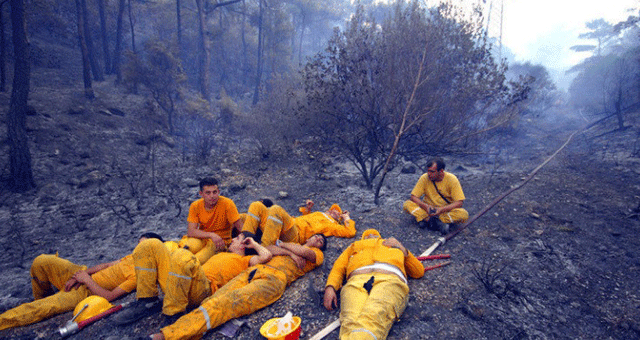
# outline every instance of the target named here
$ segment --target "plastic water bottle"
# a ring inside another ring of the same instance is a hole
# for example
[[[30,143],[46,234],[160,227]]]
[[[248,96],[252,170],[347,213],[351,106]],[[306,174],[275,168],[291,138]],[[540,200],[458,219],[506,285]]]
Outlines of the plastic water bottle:
[[[277,326],[277,336],[281,336],[285,334],[287,334],[292,331],[293,325],[293,316],[291,312],[287,312],[284,317],[283,317],[278,321]]]

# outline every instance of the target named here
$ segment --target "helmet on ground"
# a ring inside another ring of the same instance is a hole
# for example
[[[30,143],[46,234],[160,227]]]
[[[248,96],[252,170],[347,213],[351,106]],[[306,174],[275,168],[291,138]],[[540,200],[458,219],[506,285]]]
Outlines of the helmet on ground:
[[[78,323],[85,320],[97,315],[113,307],[113,306],[106,298],[96,295],[92,295],[79,302],[74,310],[73,314],[75,318],[74,322]]]

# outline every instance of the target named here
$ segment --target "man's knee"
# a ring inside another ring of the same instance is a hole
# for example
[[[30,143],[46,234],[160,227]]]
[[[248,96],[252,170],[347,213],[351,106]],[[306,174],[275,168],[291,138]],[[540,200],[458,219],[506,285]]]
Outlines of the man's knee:
[[[150,252],[152,252],[159,247],[164,247],[164,243],[161,241],[157,239],[153,238],[149,238],[142,241],[135,247],[133,253],[134,255],[143,253],[147,254]]]

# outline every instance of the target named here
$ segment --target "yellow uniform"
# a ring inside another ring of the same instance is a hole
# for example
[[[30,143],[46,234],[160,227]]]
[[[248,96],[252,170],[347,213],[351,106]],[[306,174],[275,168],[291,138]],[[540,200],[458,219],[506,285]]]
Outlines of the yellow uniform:
[[[356,233],[355,224],[354,220],[348,220],[343,224],[337,221],[324,212],[315,212],[301,211],[306,214],[295,218],[290,216],[285,209],[277,205],[274,205],[268,208],[260,202],[254,202],[249,207],[243,227],[243,231],[248,231],[261,236],[261,243],[266,246],[275,244],[278,239],[282,241],[303,244],[313,235],[321,233],[328,237],[330,236],[343,237],[354,237]]]
[[[432,182],[426,173],[421,176],[410,194],[422,199],[422,201],[431,206],[441,207],[456,201],[463,201],[465,197],[459,181],[456,176],[448,172],[444,172],[444,177],[442,181]],[[457,208],[445,213],[441,214],[437,217],[444,223],[464,223],[469,217],[468,212],[462,208]],[[414,216],[418,222],[424,220],[429,215],[413,201],[407,199],[403,206],[403,210]]]
[[[161,330],[166,339],[198,339],[208,330],[217,327],[229,320],[252,313],[271,304],[279,299],[288,285],[307,272],[321,265],[324,259],[323,252],[316,248],[311,248],[316,255],[316,259],[313,263],[308,261],[303,269],[298,268],[295,262],[288,256],[274,256],[267,264],[252,266],[245,270],[218,290],[210,297],[205,300],[200,307],[180,318],[173,324]]]
[[[193,253],[187,250],[179,248],[171,252],[157,239],[149,239],[143,241],[134,249],[133,256],[135,260],[135,268],[137,275],[137,298],[158,297],[158,284],[164,293],[163,306],[163,315],[173,315],[183,311],[190,305],[198,305],[206,298],[227,282],[249,266],[249,262],[252,256],[243,256],[233,253],[224,252],[216,254],[202,266]]]
[[[193,202],[190,206],[187,222],[198,224],[198,229],[208,232],[213,232],[222,238],[227,246],[231,243],[233,223],[239,220],[240,216],[233,200],[223,196],[219,196],[218,200],[213,209],[207,210],[205,207],[204,199],[199,199]],[[195,254],[200,263],[205,263],[209,258],[222,249],[216,249],[216,247],[210,239],[202,239],[192,238],[185,235],[180,242],[180,247],[188,246]],[[199,249],[195,253],[194,249]]]
[[[26,303],[9,310],[0,315],[0,330],[20,326],[31,324],[52,316],[73,310],[78,303],[93,293],[84,285],[80,285],[77,289],[73,289],[68,292],[64,292],[64,285],[77,271],[86,269],[88,267],[75,264],[56,255],[49,255],[43,254],[35,258],[30,271],[32,279],[32,287],[34,298],[33,302]],[[112,290],[118,287],[128,293],[136,288],[136,280],[132,256],[128,255],[115,264],[91,275],[92,279],[104,289]],[[54,286],[59,292],[52,295],[46,295],[52,292]]]
[[[421,278],[424,273],[424,268],[421,262],[407,250],[409,256],[405,256],[401,250],[383,245],[384,239],[378,238],[359,240],[350,245],[336,260],[328,277],[326,286],[332,286],[336,291],[341,288],[341,307],[340,318],[341,322],[340,339],[385,339],[394,321],[400,317],[406,306],[409,289],[406,280],[407,273],[411,278]],[[349,276],[353,271],[368,266],[372,266],[387,270],[383,273],[377,272]],[[346,284],[342,286],[343,280],[349,277]],[[392,275],[389,271],[398,272]]]

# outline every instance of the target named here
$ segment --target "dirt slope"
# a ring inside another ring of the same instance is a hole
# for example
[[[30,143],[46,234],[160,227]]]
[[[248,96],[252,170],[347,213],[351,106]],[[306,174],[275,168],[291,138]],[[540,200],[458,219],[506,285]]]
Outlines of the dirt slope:
[[[399,238],[413,253],[421,253],[440,236],[435,232],[418,229],[399,209],[420,174],[394,170],[384,188],[380,206],[374,205],[372,194],[361,186],[359,175],[347,161],[300,146],[288,159],[262,160],[239,138],[231,140],[227,155],[200,164],[186,156],[175,139],[162,132],[161,117],[148,118],[145,101],[137,96],[114,91],[109,82],[96,85],[97,100],[88,103],[81,96],[81,88],[50,89],[44,80],[37,77],[30,102],[37,113],[27,119],[38,189],[24,194],[11,194],[3,188],[0,197],[0,272],[0,312],[30,300],[29,265],[37,254],[55,252],[77,263],[93,265],[130,254],[139,233],[156,230],[168,238],[178,239],[186,230],[187,205],[197,197],[196,179],[209,174],[221,179],[223,194],[234,199],[240,211],[246,209],[252,200],[268,196],[292,212],[307,197],[315,200],[319,209],[338,201],[355,219],[359,237],[366,228],[378,228],[383,236]],[[406,311],[389,335],[389,339],[640,339],[640,251],[638,209],[640,202],[639,159],[628,156],[639,127],[637,120],[629,130],[593,138],[612,127],[603,126],[576,137],[524,187],[513,193],[436,252],[451,253],[452,265],[427,272],[421,280],[410,280],[411,295]],[[522,120],[516,134],[507,136],[478,156],[446,156],[447,168],[459,177],[467,198],[465,206],[472,216],[512,186],[517,185],[585,122],[569,117],[546,116]],[[248,326],[242,329],[237,339],[259,339],[258,327],[271,317],[284,315],[289,310],[303,318],[303,340],[339,316],[322,308],[318,294],[334,260],[351,240],[331,240],[324,265],[292,284],[278,302],[247,317]],[[164,319],[156,315],[129,327],[115,327],[107,318],[69,338],[76,339],[103,339],[113,336],[142,336],[158,330]],[[58,339],[57,329],[70,318],[70,312],[33,325],[0,332],[0,338],[23,339]],[[204,339],[225,339],[222,335],[209,331]],[[1,106],[8,107],[8,95],[2,94]],[[3,123],[0,138],[4,139],[6,132]],[[326,339],[338,339],[335,331]],[[132,293],[121,301],[133,300]]]

